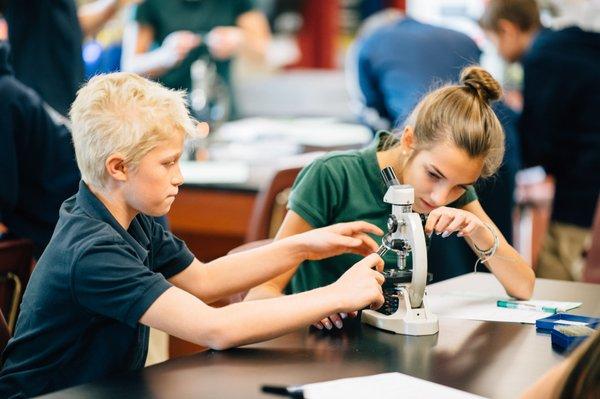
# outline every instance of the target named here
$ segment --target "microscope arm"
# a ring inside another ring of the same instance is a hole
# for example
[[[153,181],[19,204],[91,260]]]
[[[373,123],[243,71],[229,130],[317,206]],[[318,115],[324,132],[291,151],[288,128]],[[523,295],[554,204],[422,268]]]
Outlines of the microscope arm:
[[[411,283],[408,289],[412,308],[421,308],[427,280],[427,257],[425,237],[420,216],[416,213],[404,213],[400,215],[406,224],[407,239],[412,249],[412,278]]]

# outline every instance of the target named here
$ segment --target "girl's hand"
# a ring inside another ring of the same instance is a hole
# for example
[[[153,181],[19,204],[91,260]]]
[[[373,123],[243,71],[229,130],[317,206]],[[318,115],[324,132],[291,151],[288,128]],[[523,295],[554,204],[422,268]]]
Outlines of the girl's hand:
[[[310,260],[318,260],[346,253],[353,253],[365,256],[377,251],[378,247],[376,243],[367,233],[383,236],[383,231],[374,225],[363,221],[357,221],[355,222],[341,223],[313,230],[293,236],[288,238],[296,241],[303,249],[303,259]]]
[[[346,313],[334,314],[319,321],[313,324],[314,327],[320,330],[326,329],[331,330],[334,326],[340,330],[343,326],[343,319],[348,317],[353,318],[357,316],[358,312],[353,310],[352,312]]]
[[[446,207],[440,207],[435,209],[429,214],[424,229],[425,233],[430,235],[434,232],[444,238],[457,231],[457,236],[462,237],[468,237],[480,248],[488,248],[492,246],[494,242],[494,237],[484,223],[477,216],[470,212],[461,209]]]

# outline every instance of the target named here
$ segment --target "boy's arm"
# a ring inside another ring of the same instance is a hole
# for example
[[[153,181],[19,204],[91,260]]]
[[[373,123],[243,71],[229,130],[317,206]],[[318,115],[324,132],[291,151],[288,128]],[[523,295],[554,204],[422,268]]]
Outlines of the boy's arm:
[[[238,303],[221,308],[212,308],[193,295],[175,287],[171,287],[155,300],[141,317],[140,322],[188,341],[215,349],[223,349],[270,339],[290,332],[336,312],[347,312],[360,309],[366,306],[377,308],[383,303],[381,288],[383,277],[373,267],[382,270],[383,262],[377,255],[373,254],[358,263],[350,269],[335,283],[328,286],[299,294],[264,300]]]
[[[294,267],[289,270],[250,290],[248,294],[244,299],[251,300],[271,298],[281,296],[285,288],[296,272],[298,267]],[[274,240],[279,240],[290,236],[311,230],[313,227],[294,211],[289,209]]]
[[[257,285],[269,278],[285,271],[293,264],[302,262],[302,253],[290,243],[277,243],[226,256],[208,263],[203,263],[196,259],[186,269],[169,279],[172,284],[190,293],[206,303],[212,303],[224,297],[244,291]]]
[[[349,252],[357,253],[365,256],[377,250],[377,244],[366,233],[382,234],[380,229],[368,223],[358,221],[330,226],[278,240],[268,245],[250,250],[222,257],[211,262],[204,264],[195,259],[190,266],[180,273],[168,279],[172,284],[192,294],[205,302],[210,303],[227,296],[247,290],[279,275],[293,268],[306,259],[321,259]]]

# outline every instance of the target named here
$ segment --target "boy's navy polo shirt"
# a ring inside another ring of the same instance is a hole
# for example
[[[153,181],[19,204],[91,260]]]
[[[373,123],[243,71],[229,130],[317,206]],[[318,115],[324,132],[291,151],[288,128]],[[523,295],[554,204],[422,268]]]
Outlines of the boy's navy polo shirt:
[[[50,243],[40,259],[31,277],[23,299],[14,337],[10,340],[3,354],[4,366],[0,374],[0,397],[32,396],[99,379],[108,375],[143,368],[146,359],[149,327],[141,325],[139,320],[153,302],[172,285],[166,280],[182,271],[192,263],[194,257],[183,242],[165,230],[150,217],[140,214],[135,217],[127,232],[82,181],[78,193],[66,201],[61,208],[59,221]]]

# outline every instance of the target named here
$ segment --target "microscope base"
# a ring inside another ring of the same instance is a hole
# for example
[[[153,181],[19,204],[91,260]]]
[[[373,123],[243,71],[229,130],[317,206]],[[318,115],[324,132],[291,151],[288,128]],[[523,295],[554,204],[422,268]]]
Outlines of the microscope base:
[[[431,335],[436,334],[439,330],[439,325],[437,316],[429,312],[426,303],[426,297],[423,298],[422,308],[411,308],[408,291],[401,289],[399,297],[399,305],[397,311],[391,315],[387,315],[373,310],[363,310],[361,317],[362,322],[384,330],[393,332],[399,334],[415,336]]]

